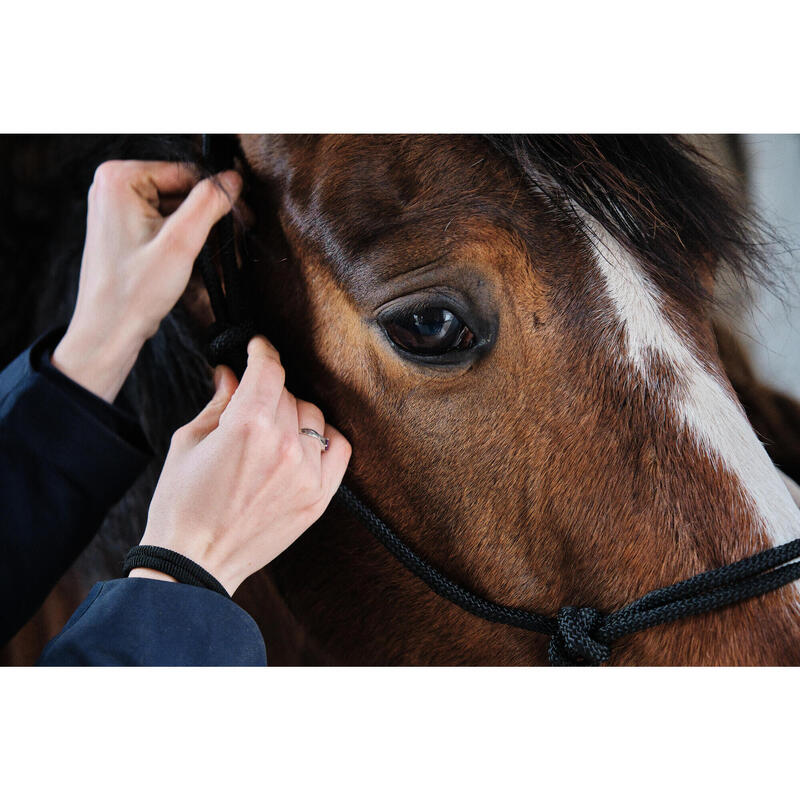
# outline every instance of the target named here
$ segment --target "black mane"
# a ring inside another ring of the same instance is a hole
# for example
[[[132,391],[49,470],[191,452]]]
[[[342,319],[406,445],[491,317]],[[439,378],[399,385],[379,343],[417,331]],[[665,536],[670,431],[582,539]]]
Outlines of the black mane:
[[[714,268],[724,265],[728,274],[745,287],[754,282],[772,284],[771,256],[779,241],[763,222],[746,210],[744,203],[720,177],[720,169],[681,137],[660,135],[487,135],[490,145],[509,159],[534,187],[569,214],[573,205],[592,217],[646,267],[654,281],[685,303],[708,299],[698,279],[698,264],[707,264]]]

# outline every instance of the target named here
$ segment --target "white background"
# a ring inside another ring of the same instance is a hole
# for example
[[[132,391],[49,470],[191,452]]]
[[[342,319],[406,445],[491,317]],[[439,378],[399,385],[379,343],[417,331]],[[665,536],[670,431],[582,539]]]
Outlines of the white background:
[[[619,2],[589,3],[479,2],[334,3],[146,2],[130,4],[30,2],[4,6],[0,35],[1,123],[6,131],[511,131],[798,132],[796,22],[785,3]],[[0,673],[0,752],[4,797],[201,797],[494,798],[529,797],[777,797],[796,790],[798,698],[796,670],[486,670],[298,670],[240,671],[225,670],[7,670]]]

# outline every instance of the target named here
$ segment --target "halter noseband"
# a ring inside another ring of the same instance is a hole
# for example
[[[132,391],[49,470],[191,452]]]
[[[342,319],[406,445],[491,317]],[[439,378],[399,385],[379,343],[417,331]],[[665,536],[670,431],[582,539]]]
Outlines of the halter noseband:
[[[334,497],[337,501],[361,521],[365,528],[402,564],[437,594],[479,618],[550,636],[548,657],[551,664],[557,666],[598,665],[611,659],[611,644],[622,637],[662,624],[714,610],[773,591],[800,578],[800,538],[722,567],[699,574],[669,586],[652,591],[616,611],[606,614],[590,607],[563,606],[554,618],[489,601],[452,580],[415,552],[371,509],[343,483]],[[235,248],[235,235],[232,218],[229,214],[215,228],[199,258],[200,271],[209,295],[216,322],[212,327],[207,356],[211,364],[226,363],[241,377],[245,369],[247,342],[257,331],[249,307]],[[228,137],[202,135],[203,161],[207,167],[217,170],[232,166],[235,152]],[[221,278],[214,262],[213,241],[217,241],[222,270]]]

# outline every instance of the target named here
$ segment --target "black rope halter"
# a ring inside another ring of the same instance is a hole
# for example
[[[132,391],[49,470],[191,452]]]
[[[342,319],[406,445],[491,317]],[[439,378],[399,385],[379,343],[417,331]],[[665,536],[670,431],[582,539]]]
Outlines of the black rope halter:
[[[718,609],[773,591],[800,578],[800,538],[741,560],[650,592],[608,615],[590,607],[563,606],[554,617],[489,601],[452,580],[420,556],[347,486],[342,483],[335,496],[336,501],[360,520],[366,529],[404,566],[437,594],[478,618],[539,633],[550,637],[548,656],[550,663],[557,666],[598,665],[611,659],[611,645],[618,639],[652,627]],[[237,261],[232,218],[229,214],[215,228],[199,259],[201,271],[216,318],[208,348],[209,362],[229,364],[240,378],[245,368],[247,343],[256,330],[243,286],[243,277]],[[203,135],[203,160],[215,170],[230,166],[234,161],[228,137],[212,137]],[[212,241],[221,241],[217,248],[222,261],[222,275],[215,266]]]

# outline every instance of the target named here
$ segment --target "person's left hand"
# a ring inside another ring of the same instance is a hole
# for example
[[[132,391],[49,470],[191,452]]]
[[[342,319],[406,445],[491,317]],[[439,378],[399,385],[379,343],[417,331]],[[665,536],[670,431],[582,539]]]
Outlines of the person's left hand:
[[[194,263],[213,225],[230,210],[241,190],[242,178],[234,171],[221,172],[213,179],[200,180],[191,165],[167,162],[111,161],[100,164],[89,191],[87,229],[76,307],[67,331],[52,355],[52,363],[63,373],[108,402],[113,401],[132,367],[145,340],[151,337],[185,290]]]

